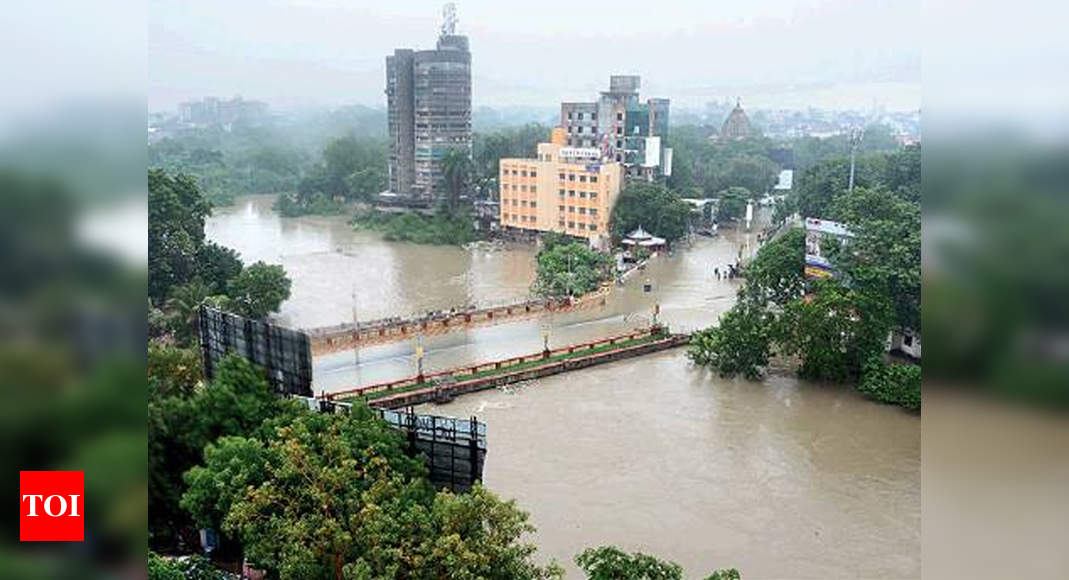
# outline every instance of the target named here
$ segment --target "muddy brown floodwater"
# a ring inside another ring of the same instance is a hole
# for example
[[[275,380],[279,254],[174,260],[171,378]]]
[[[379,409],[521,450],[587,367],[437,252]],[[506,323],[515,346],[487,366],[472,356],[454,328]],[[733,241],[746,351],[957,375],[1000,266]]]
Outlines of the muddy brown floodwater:
[[[774,369],[762,382],[723,379],[691,365],[679,349],[540,380],[514,389],[471,394],[444,405],[427,405],[421,411],[460,417],[475,415],[488,423],[489,451],[485,468],[486,486],[530,511],[540,558],[559,560],[574,578],[580,577],[572,558],[585,547],[609,544],[674,560],[685,566],[687,577],[700,577],[717,567],[737,567],[745,578],[912,578],[920,576],[920,418],[864,399],[851,388],[800,381],[786,369]],[[284,265],[294,281],[292,298],[283,305],[279,322],[301,328],[352,320],[355,288],[358,318],[369,318],[525,298],[533,275],[533,247],[490,252],[386,242],[374,234],[352,231],[342,218],[280,218],[270,211],[271,196],[250,196],[216,212],[206,228],[210,238],[238,250],[246,261],[263,260]],[[605,309],[472,330],[427,340],[425,368],[438,369],[541,350],[541,325],[550,324],[550,346],[588,340],[648,324],[652,305],[660,304],[660,318],[674,328],[688,330],[712,324],[733,303],[737,282],[718,281],[711,271],[757,249],[753,234],[726,232],[654,260],[644,272],[613,293]],[[413,344],[399,343],[317,358],[314,369],[316,390],[328,391],[405,376],[414,372]],[[641,289],[648,278],[652,292]]]

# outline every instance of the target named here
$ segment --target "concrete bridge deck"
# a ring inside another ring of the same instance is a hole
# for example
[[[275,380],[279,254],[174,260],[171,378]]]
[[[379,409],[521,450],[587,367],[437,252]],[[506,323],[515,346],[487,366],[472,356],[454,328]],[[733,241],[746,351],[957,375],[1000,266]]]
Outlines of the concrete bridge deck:
[[[367,346],[409,340],[419,335],[428,336],[441,335],[474,327],[498,324],[537,317],[549,312],[569,312],[605,306],[607,294],[612,290],[609,285],[592,293],[575,298],[534,299],[499,306],[432,312],[422,316],[394,317],[354,324],[349,323],[303,330],[309,337],[313,357]]]

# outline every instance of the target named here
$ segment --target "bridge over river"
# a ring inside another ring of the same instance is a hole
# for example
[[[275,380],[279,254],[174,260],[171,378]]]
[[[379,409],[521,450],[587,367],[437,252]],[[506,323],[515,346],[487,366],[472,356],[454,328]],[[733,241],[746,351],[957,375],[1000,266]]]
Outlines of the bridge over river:
[[[391,317],[365,322],[347,323],[303,330],[309,336],[313,356],[329,354],[361,347],[407,340],[419,336],[438,336],[475,327],[499,324],[543,316],[550,313],[571,312],[601,307],[606,304],[606,296],[612,290],[609,285],[594,292],[577,298],[553,298],[525,300],[502,305],[433,311],[420,316]]]

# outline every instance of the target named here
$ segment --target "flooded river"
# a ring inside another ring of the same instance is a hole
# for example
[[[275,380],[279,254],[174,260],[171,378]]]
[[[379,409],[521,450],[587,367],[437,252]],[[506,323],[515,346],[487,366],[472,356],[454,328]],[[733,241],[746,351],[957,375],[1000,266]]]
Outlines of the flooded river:
[[[531,512],[541,559],[555,558],[579,578],[571,558],[585,547],[609,543],[679,561],[693,578],[717,567],[738,567],[745,578],[912,578],[920,573],[920,418],[864,399],[850,388],[799,381],[787,372],[774,372],[761,383],[722,379],[689,364],[682,348],[650,356],[543,379],[508,393],[494,391],[464,396],[449,404],[425,407],[429,413],[466,417],[475,414],[488,423],[490,449],[485,470],[486,486]],[[352,231],[343,218],[280,218],[270,211],[271,196],[250,196],[216,212],[206,227],[210,239],[239,250],[244,260],[282,263],[294,282],[291,299],[283,305],[279,322],[296,327],[322,326],[350,320],[375,318],[474,304],[483,305],[526,298],[533,275],[534,248],[520,246],[495,252],[384,242],[376,234]],[[714,240],[703,238],[669,256],[658,257],[624,287],[616,289],[604,309],[471,330],[427,340],[425,366],[429,371],[541,350],[543,325],[550,326],[550,346],[581,342],[649,324],[653,304],[660,304],[660,318],[675,329],[695,329],[711,324],[733,303],[737,282],[717,281],[712,271],[756,249],[754,235],[728,232]],[[314,388],[329,391],[413,374],[413,344],[396,343],[317,358]],[[653,291],[642,291],[647,278]]]

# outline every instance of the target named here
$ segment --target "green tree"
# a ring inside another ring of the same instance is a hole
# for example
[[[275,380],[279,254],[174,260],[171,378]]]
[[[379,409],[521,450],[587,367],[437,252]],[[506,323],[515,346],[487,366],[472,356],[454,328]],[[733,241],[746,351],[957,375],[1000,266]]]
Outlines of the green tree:
[[[751,196],[750,191],[741,187],[731,187],[718,193],[717,218],[717,222],[725,222],[742,218],[745,213],[747,202]]]
[[[198,349],[164,346],[149,342],[147,349],[147,363],[150,399],[173,396],[188,397],[192,395],[196,387],[203,377],[202,356]]]
[[[687,356],[697,364],[715,369],[722,377],[732,377],[739,374],[752,381],[760,378],[769,361],[775,317],[759,305],[744,300],[722,315],[718,325],[692,334]]]
[[[745,284],[739,293],[761,305],[771,302],[782,308],[789,302],[801,296],[805,288],[803,261],[805,234],[800,228],[792,228],[762,246],[752,261],[745,266]]]
[[[535,548],[519,539],[532,530],[526,514],[477,486],[469,494],[433,493],[424,478],[423,460],[406,456],[400,435],[361,406],[351,416],[303,413],[287,424],[279,424],[270,437],[263,441],[237,437],[222,438],[205,453],[205,465],[188,471],[189,489],[182,501],[205,525],[222,519],[223,530],[240,538],[248,556],[258,566],[282,577],[321,578],[374,578],[385,577],[432,578],[548,578],[559,573],[555,568],[540,568],[531,562]]]
[[[214,381],[202,388],[172,386],[166,391],[151,388],[148,406],[148,431],[150,543],[155,548],[173,548],[179,534],[193,537],[189,515],[178,506],[185,487],[181,476],[185,471],[201,462],[203,450],[207,444],[223,436],[239,436],[262,439],[276,423],[289,421],[300,410],[295,402],[278,397],[265,379],[262,371],[239,357],[229,356],[218,364]],[[149,366],[149,384],[165,384],[176,379],[169,366]]]
[[[895,310],[895,327],[919,330],[921,307],[921,210],[919,203],[904,200],[886,189],[878,188],[858,188],[850,195],[843,196],[836,201],[832,213],[836,218],[847,224],[855,235],[840,251],[834,253],[832,259],[854,287],[871,295],[886,296]]]
[[[446,191],[446,208],[450,214],[456,214],[460,206],[460,199],[471,180],[472,164],[468,151],[462,148],[451,148],[442,156],[441,161],[444,184]]]
[[[778,341],[785,354],[798,356],[802,362],[799,372],[805,378],[843,382],[855,381],[860,377],[863,364],[873,356],[883,352],[884,344],[892,322],[891,309],[883,297],[870,295],[860,291],[846,288],[834,280],[818,281],[809,296],[789,303],[777,321]]]
[[[238,276],[231,280],[228,286],[228,295],[232,301],[231,306],[236,313],[247,317],[259,319],[272,312],[277,312],[282,303],[289,298],[291,291],[291,282],[281,265],[269,265],[262,262],[257,262],[244,268]]]
[[[150,170],[148,174],[149,206],[148,247],[148,295],[159,304],[167,298],[171,287],[187,283],[197,271],[197,255],[204,242],[204,222],[211,212],[211,206],[203,197],[197,184],[193,178],[180,174],[172,177],[159,170]]]
[[[211,294],[219,294],[225,292],[228,281],[239,274],[243,265],[236,251],[222,246],[213,242],[207,242],[198,249],[197,256],[197,271],[200,277],[209,286]]]
[[[595,290],[605,281],[611,278],[612,261],[609,256],[591,249],[583,241],[564,244],[558,244],[540,251],[536,258],[536,277],[532,291],[541,296],[578,296]]]
[[[682,238],[687,232],[691,216],[691,207],[675,193],[658,184],[648,183],[636,183],[627,186],[621,193],[612,211],[611,230],[615,237],[621,238],[641,226],[653,235],[664,238],[670,243]]]
[[[733,158],[729,161],[721,177],[722,185],[729,188],[734,187],[745,189],[750,192],[750,197],[759,196],[769,191],[778,178],[779,166],[770,159],[764,156],[745,154]]]
[[[188,344],[192,342],[198,331],[198,315],[200,307],[207,303],[211,295],[211,289],[198,278],[188,283],[172,288],[166,306],[174,322],[175,335],[181,344]]]

